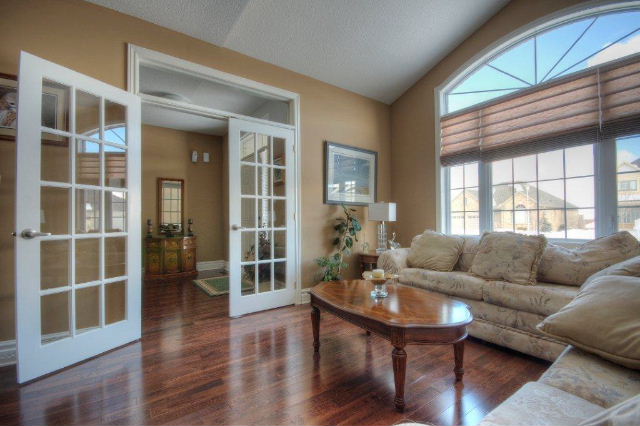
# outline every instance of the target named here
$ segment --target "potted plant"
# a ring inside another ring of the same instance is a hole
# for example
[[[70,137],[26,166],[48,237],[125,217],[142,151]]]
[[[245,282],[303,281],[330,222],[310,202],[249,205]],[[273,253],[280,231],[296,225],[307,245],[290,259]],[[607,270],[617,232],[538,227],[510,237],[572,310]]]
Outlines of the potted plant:
[[[358,242],[357,235],[362,228],[358,218],[354,216],[355,209],[349,208],[342,204],[344,217],[336,218],[337,224],[333,226],[337,234],[332,243],[336,247],[336,251],[333,255],[321,257],[316,259],[316,263],[322,268],[322,281],[329,281],[338,280],[342,279],[341,274],[342,269],[349,266],[344,260],[344,255],[350,255],[355,242]]]

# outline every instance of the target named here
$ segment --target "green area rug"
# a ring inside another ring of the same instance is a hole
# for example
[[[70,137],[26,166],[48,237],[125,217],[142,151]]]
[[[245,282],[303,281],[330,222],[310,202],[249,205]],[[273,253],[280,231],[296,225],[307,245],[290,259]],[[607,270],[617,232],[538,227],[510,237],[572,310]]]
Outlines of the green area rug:
[[[203,279],[199,279],[193,280],[193,283],[204,291],[207,295],[212,296],[218,296],[230,293],[229,292],[229,279],[228,275],[223,277],[215,277]],[[242,291],[246,291],[253,289],[251,283],[243,282],[242,285]]]

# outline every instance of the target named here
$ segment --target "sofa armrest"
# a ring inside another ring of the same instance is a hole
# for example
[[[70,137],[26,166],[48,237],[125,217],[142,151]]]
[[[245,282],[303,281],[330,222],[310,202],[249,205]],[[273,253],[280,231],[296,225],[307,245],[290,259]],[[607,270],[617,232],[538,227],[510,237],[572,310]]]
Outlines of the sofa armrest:
[[[408,267],[407,263],[407,259],[409,252],[410,248],[400,248],[392,250],[388,250],[382,253],[379,257],[377,263],[378,268],[383,269],[387,272],[392,273],[399,274],[401,270]]]

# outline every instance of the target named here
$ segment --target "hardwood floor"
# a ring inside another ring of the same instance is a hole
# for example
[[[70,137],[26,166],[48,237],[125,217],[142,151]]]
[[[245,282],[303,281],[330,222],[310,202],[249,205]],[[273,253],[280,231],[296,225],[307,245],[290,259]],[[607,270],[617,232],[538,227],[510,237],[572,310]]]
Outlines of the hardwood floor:
[[[308,305],[282,308],[234,319],[228,319],[227,296],[209,297],[189,282],[146,284],[144,295],[144,332],[141,340],[27,385],[17,387],[15,367],[0,368],[0,424],[243,424],[247,425],[312,424],[393,424],[405,421],[430,422],[441,425],[475,424],[489,411],[528,381],[535,380],[547,368],[548,363],[469,338],[465,346],[465,374],[463,383],[456,384],[453,370],[453,352],[450,346],[407,346],[406,411],[400,414],[393,409],[394,387],[390,344],[375,335],[368,336],[360,329],[327,314],[322,316],[320,356],[314,358],[312,330]]]

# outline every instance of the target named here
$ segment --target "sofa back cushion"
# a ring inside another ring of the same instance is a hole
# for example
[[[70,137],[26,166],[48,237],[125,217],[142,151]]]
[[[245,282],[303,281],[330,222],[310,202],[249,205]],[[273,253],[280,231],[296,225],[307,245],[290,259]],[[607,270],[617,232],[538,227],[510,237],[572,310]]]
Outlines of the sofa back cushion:
[[[446,272],[452,271],[458,260],[463,244],[463,240],[461,237],[451,236],[429,230],[426,230],[419,238],[415,238],[412,242],[407,261],[409,267],[425,269]]]
[[[546,245],[546,238],[540,234],[531,236],[510,232],[488,232],[483,234],[469,272],[486,279],[502,280],[518,284],[532,285],[536,283],[537,269],[542,253]]]
[[[550,336],[624,366],[635,369],[640,369],[640,302],[640,278],[621,276],[603,276],[591,280],[582,287],[574,299],[556,313],[549,316],[536,327]]]
[[[480,240],[480,236],[463,236],[463,247],[457,263],[454,269],[459,271],[468,272],[471,266],[477,252]]]
[[[617,233],[590,241],[571,249],[552,244],[548,245],[543,254],[538,271],[538,280],[561,284],[578,286],[582,285],[589,276],[603,269],[633,257],[640,255],[640,244],[628,231],[622,231]]]
[[[582,286],[586,285],[590,281],[598,277],[610,275],[625,276],[640,277],[640,256],[636,256],[608,267],[597,272],[590,276],[585,282]]]

